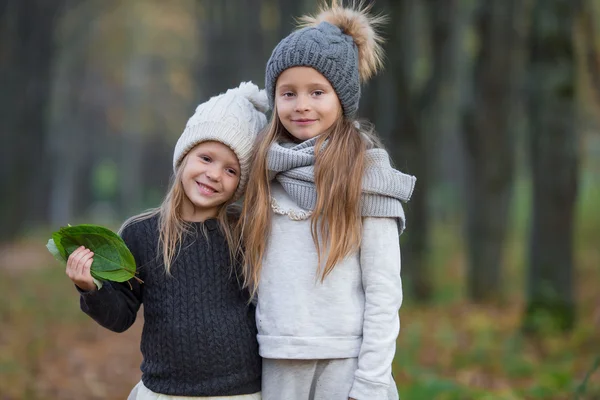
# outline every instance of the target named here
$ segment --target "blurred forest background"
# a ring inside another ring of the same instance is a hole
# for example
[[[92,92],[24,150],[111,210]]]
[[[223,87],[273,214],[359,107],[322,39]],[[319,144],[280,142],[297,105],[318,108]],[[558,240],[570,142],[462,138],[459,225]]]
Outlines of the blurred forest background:
[[[600,3],[596,0],[376,0],[373,9],[391,17],[385,29],[386,71],[364,87],[360,115],[373,121],[400,170],[418,176],[416,191],[407,208],[408,229],[402,237],[405,300],[394,371],[402,399],[600,399],[600,124]],[[139,378],[141,320],[123,335],[105,331],[79,311],[77,292],[44,247],[52,231],[68,223],[97,223],[117,229],[124,218],[159,204],[168,184],[174,145],[196,105],[246,79],[264,86],[264,66],[275,44],[293,29],[295,16],[316,11],[316,0],[0,0],[0,183],[3,194],[0,199],[0,399],[124,399]]]

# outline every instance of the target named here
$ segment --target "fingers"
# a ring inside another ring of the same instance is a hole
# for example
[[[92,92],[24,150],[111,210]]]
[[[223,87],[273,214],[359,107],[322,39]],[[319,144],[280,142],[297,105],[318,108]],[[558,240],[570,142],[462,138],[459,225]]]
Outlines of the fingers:
[[[77,271],[77,267],[79,263],[82,258],[83,257],[91,251],[87,249],[83,246],[81,246],[73,252],[69,257],[67,261],[67,271],[75,272]]]
[[[89,264],[87,271],[89,271],[89,267],[93,261],[93,257],[94,253],[87,249],[86,249],[78,259],[77,263],[75,267],[75,272],[80,276],[85,276],[86,268],[86,264],[90,263]]]
[[[72,270],[77,265],[78,261],[81,257],[84,254],[89,250],[84,247],[85,246],[81,246],[73,252],[68,258],[67,263],[67,270]]]
[[[81,246],[72,253],[67,260],[66,273],[73,281],[78,282],[82,281],[85,282],[92,281],[90,270],[93,260],[94,253],[90,250],[82,246]]]
[[[91,277],[90,269],[93,262],[93,257],[94,253],[92,252],[90,252],[90,257],[85,263],[83,266],[82,273],[85,276],[89,276]]]

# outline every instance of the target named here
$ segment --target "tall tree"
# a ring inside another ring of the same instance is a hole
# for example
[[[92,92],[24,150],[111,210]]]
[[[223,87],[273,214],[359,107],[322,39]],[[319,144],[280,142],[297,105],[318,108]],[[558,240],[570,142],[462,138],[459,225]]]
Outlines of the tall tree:
[[[264,72],[267,59],[266,56],[267,51],[262,29],[260,15],[263,0],[249,0],[242,2],[243,8],[237,15],[237,20],[233,23],[239,27],[236,34],[240,35],[239,39],[241,47],[241,59],[239,62],[245,66],[238,70],[238,80],[243,81],[251,80],[261,86],[263,86]]]
[[[238,84],[242,79],[246,80],[251,79],[245,74],[247,62],[250,70],[256,70],[255,60],[263,59],[262,54],[249,54],[251,49],[262,50],[262,39],[260,39],[260,32],[255,31],[260,28],[256,22],[260,19],[257,14],[260,7],[260,0],[251,0],[252,6],[249,17],[245,12],[249,9],[249,4],[230,0],[215,1],[199,0],[199,11],[198,20],[201,27],[199,32],[203,50],[199,56],[198,65],[198,74],[196,80],[202,99],[206,99]],[[246,18],[252,21],[247,23]],[[249,40],[254,38],[255,42]]]
[[[120,169],[119,173],[120,209],[127,215],[133,215],[142,203],[142,165],[143,131],[142,115],[144,104],[144,93],[142,89],[148,85],[152,58],[147,54],[143,54],[138,50],[144,33],[142,21],[134,17],[141,6],[140,2],[130,0],[126,6],[126,12],[128,24],[128,57],[126,61],[123,94],[126,113],[123,126],[121,150],[119,165]]]
[[[576,0],[577,6],[580,11],[580,21],[581,45],[583,70],[586,71],[590,85],[591,96],[596,105],[600,105],[600,50],[598,45],[600,34],[598,23],[598,18],[599,14],[592,0]]]
[[[421,108],[417,105],[414,84],[414,66],[416,55],[412,38],[416,37],[415,16],[416,0],[411,0],[391,2],[391,17],[395,27],[391,41],[390,57],[394,74],[397,111],[395,125],[392,135],[393,139],[390,149],[391,155],[397,165],[406,172],[417,176],[417,186],[407,210],[407,218],[411,227],[407,230],[403,250],[403,270],[409,290],[417,300],[427,300],[431,295],[432,287],[426,261],[428,240],[429,222],[427,215],[428,176],[429,172],[424,133],[421,123]]]
[[[51,177],[51,186],[49,192],[49,221],[53,227],[67,224],[73,221],[73,212],[77,188],[76,184],[82,161],[89,156],[87,150],[84,125],[82,119],[81,83],[84,79],[85,69],[85,58],[84,54],[87,35],[82,31],[89,25],[82,23],[77,37],[71,37],[74,48],[61,50],[65,53],[57,66],[57,72],[54,77],[52,101],[47,140],[45,150],[50,161]]]
[[[0,183],[5,194],[0,198],[0,239],[10,238],[17,234],[27,222],[44,214],[43,199],[46,194],[46,188],[43,184],[47,181],[46,169],[37,167],[40,163],[44,163],[44,145],[51,72],[54,56],[54,32],[59,13],[62,11],[63,1],[25,0],[9,0],[0,3],[0,85],[0,118],[3,122],[2,142],[0,146]]]
[[[577,180],[579,159],[574,96],[575,90],[575,55],[573,39],[573,31],[577,3],[570,0],[536,0],[531,35],[529,75],[531,90],[529,106],[531,137],[531,165],[533,185],[533,205],[529,248],[528,289],[527,305],[523,327],[530,332],[539,332],[542,328],[537,322],[540,315],[550,318],[556,327],[566,331],[573,327],[575,316],[573,289],[573,227],[578,185]]]
[[[92,107],[99,109],[96,102],[90,100],[93,94],[98,96],[106,85],[96,76],[90,76],[90,65],[88,53],[93,46],[91,39],[106,9],[114,9],[115,3],[111,0],[93,0],[81,3],[74,0],[65,0],[66,9],[57,25],[57,32],[60,39],[57,43],[56,56],[52,76],[52,90],[50,101],[47,134],[44,151],[48,160],[47,169],[50,177],[48,194],[43,198],[48,204],[48,222],[54,227],[74,222],[74,218],[82,216],[82,208],[88,209],[89,204],[90,176],[86,173],[90,168],[94,154],[99,152],[98,142],[106,142],[105,138],[97,138],[102,128],[101,118],[94,118],[88,110]],[[92,82],[99,86],[90,87]]]
[[[464,141],[466,145],[466,199],[468,254],[468,294],[473,301],[496,300],[501,294],[501,270],[505,240],[509,218],[509,207],[512,195],[515,164],[515,112],[518,106],[525,65],[526,43],[526,29],[530,16],[531,0],[480,0],[476,14],[476,30],[480,43],[475,66],[472,98],[465,114]]]
[[[404,249],[404,271],[411,291],[417,300],[427,300],[431,295],[432,288],[431,275],[428,269],[428,258],[430,222],[428,204],[433,170],[431,165],[434,159],[431,155],[438,133],[435,124],[428,123],[428,118],[435,117],[434,110],[444,109],[449,103],[442,98],[442,90],[455,82],[458,50],[457,42],[460,0],[429,0],[423,4],[426,18],[425,26],[431,33],[427,36],[430,40],[431,56],[429,62],[432,71],[423,85],[414,85],[417,80],[415,65],[420,55],[415,46],[414,38],[426,30],[417,23],[419,1],[414,0],[390,1],[390,14],[394,29],[392,36],[389,56],[395,82],[394,90],[397,110],[390,142],[392,156],[399,167],[417,177],[417,186],[407,210],[407,217],[409,224]]]

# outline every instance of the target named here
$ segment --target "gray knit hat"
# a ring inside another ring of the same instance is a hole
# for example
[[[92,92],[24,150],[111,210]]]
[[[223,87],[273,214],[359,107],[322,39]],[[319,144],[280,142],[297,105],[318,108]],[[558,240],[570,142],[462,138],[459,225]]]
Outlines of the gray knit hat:
[[[382,40],[375,31],[376,27],[385,21],[385,17],[369,15],[370,6],[361,9],[343,8],[334,1],[332,7],[321,9],[317,17],[307,16],[301,18],[302,24],[300,29],[293,32],[281,41],[275,48],[267,64],[265,80],[265,85],[271,107],[273,106],[277,78],[286,69],[297,66],[305,66],[312,67],[326,77],[336,92],[346,116],[351,118],[357,112],[360,98],[360,84],[375,74],[382,66],[383,53],[380,44]]]
[[[207,141],[218,141],[230,147],[237,156],[241,169],[239,185],[234,195],[234,201],[240,198],[244,192],[248,177],[251,156],[256,136],[263,129],[267,122],[266,113],[269,108],[267,96],[265,90],[261,90],[254,84],[250,82],[243,82],[236,88],[230,89],[225,93],[211,98],[197,107],[194,114],[188,121],[184,130],[175,147],[173,161],[173,167],[175,172],[187,153],[199,143]]]

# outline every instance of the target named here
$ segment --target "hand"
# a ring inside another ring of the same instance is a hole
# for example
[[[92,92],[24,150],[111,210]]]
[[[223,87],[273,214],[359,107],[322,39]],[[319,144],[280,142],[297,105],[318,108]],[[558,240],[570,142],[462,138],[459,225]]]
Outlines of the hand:
[[[70,255],[67,261],[66,272],[67,276],[82,290],[87,291],[93,291],[97,289],[90,272],[90,268],[92,264],[94,253],[85,247],[81,246]]]

